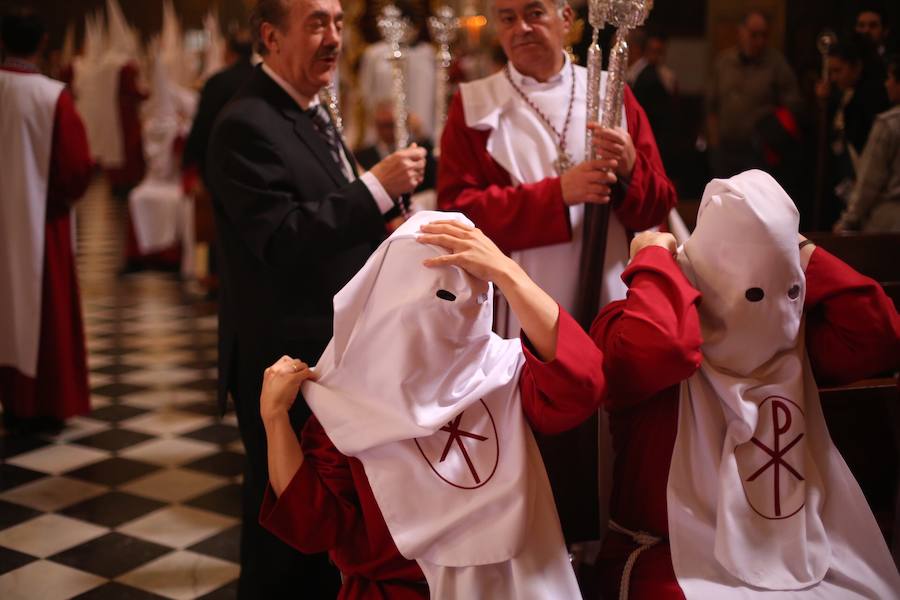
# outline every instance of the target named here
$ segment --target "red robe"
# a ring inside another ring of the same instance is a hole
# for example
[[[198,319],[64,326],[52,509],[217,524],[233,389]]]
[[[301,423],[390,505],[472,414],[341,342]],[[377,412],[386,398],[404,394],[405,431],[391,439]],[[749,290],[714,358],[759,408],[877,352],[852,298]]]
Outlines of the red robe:
[[[627,529],[666,538],[668,534],[666,493],[669,467],[677,434],[679,385],[700,367],[701,332],[697,307],[701,295],[691,286],[670,254],[664,248],[650,247],[639,252],[622,276],[629,287],[628,299],[607,305],[595,321],[590,333],[604,354],[604,370],[609,382],[608,410],[616,455],[611,506],[612,519]],[[806,316],[806,346],[815,376],[818,382],[844,383],[896,368],[900,354],[900,317],[881,287],[820,248],[815,250],[806,270],[807,290],[804,309]],[[679,599],[684,598],[674,573],[667,541],[641,553],[631,574],[630,599]],[[637,545],[624,535],[609,531],[598,562],[604,597],[617,597],[624,562]]]
[[[27,377],[13,367],[0,367],[0,402],[5,412],[20,418],[50,417],[60,420],[89,412],[89,394],[85,342],[79,291],[72,244],[71,207],[84,193],[90,181],[93,167],[84,127],[69,90],[63,90],[58,99],[55,111],[47,200],[39,346],[36,378]]]
[[[548,177],[538,182],[514,186],[508,172],[493,159],[486,148],[490,130],[478,130],[467,127],[461,95],[457,93],[452,101],[442,139],[437,185],[438,208],[463,212],[506,253],[570,241],[572,237],[568,208],[563,201],[559,176]],[[597,424],[589,422],[579,429],[551,439],[540,437],[538,441],[553,488],[567,542],[595,539],[601,526],[597,493],[584,490],[597,490]],[[627,128],[636,149],[636,160],[629,185],[613,187],[612,208],[626,231],[639,231],[661,224],[677,201],[675,188],[666,175],[649,122],[644,111],[626,86],[624,104]],[[559,265],[563,269],[578,269],[577,265]]]
[[[420,600],[429,598],[428,586],[417,563],[402,557],[395,545],[371,490],[362,465],[358,459],[343,456],[333,445],[315,417],[310,417],[300,438],[305,460],[289,485],[277,500],[270,486],[265,496],[260,515],[261,524],[300,551],[309,553],[327,551],[345,578],[339,597],[343,600],[360,599]],[[519,382],[523,408],[531,426],[544,433],[555,433],[574,427],[596,411],[603,399],[606,385],[601,367],[602,355],[575,321],[560,309],[557,356],[553,362],[543,363],[530,352],[527,342],[523,344],[526,361]]]
[[[119,76],[117,100],[122,138],[122,146],[124,158],[124,164],[120,167],[107,170],[107,176],[110,184],[114,191],[127,190],[137,185],[143,179],[145,168],[139,111],[141,103],[149,97],[138,85],[138,71],[136,65],[132,63],[127,63],[121,68]]]
[[[458,211],[466,215],[506,253],[570,241],[571,233],[567,207],[563,201],[559,176],[553,176],[535,183],[513,186],[509,173],[492,158],[485,147],[491,130],[476,130],[466,126],[461,96],[458,92],[452,101],[441,141],[441,152],[437,183],[438,205],[441,210]],[[613,194],[613,208],[622,225],[629,231],[639,231],[661,224],[677,201],[675,188],[665,173],[651,128],[645,113],[626,86],[624,104],[627,126],[636,150],[636,161],[630,182],[624,194],[619,186]]]

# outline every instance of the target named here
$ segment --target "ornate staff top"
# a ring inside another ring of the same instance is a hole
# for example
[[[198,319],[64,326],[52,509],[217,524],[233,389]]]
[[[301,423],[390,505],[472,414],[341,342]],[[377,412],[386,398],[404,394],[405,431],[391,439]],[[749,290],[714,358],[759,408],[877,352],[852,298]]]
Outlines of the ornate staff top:
[[[405,17],[396,5],[388,4],[384,8],[378,21],[378,27],[382,37],[388,44],[391,50],[392,80],[393,87],[395,143],[397,148],[405,148],[409,145],[408,108],[405,87],[405,77],[403,61],[404,57],[402,47],[412,28],[410,21]]]
[[[399,8],[393,4],[388,4],[383,9],[377,24],[379,30],[382,37],[389,45],[394,55],[393,58],[399,58],[402,56],[401,45],[405,40],[408,35],[411,25],[410,21],[403,16]]]
[[[456,17],[452,8],[447,5],[441,5],[435,12],[435,14],[428,19],[428,25],[430,34],[441,50],[448,49],[450,44],[455,38],[460,25],[460,20]]]
[[[633,29],[643,24],[653,6],[653,0],[610,0],[610,8],[608,16],[609,23],[617,27],[608,67],[609,78],[603,104],[603,111],[601,123],[604,127],[614,127],[619,125],[621,120],[622,106],[624,99],[624,81],[628,55],[628,45],[625,38],[628,30]]]
[[[588,0],[588,20],[594,31],[595,37],[605,27],[611,8],[612,0]]]
[[[611,0],[588,0],[588,21],[592,28],[592,42],[588,49],[587,62],[586,119],[586,123],[596,122],[600,121],[600,84],[602,65],[602,51],[599,44],[599,33],[605,26],[609,13]],[[585,159],[590,160],[596,158],[596,153],[593,148],[593,134],[591,129],[587,129],[585,141]]]
[[[442,130],[446,120],[447,104],[447,91],[449,80],[449,75],[448,71],[451,63],[452,57],[450,50],[450,44],[456,37],[461,21],[456,17],[452,8],[446,5],[442,5],[435,11],[435,15],[430,17],[428,21],[429,32],[438,46],[436,57],[437,66],[436,73],[435,108],[435,128],[434,135],[435,145],[439,147]]]
[[[838,42],[837,36],[831,29],[825,29],[818,34],[816,41],[817,50],[818,50],[822,58],[822,79],[826,81],[828,77],[827,68],[827,56],[832,47]]]
[[[633,29],[638,27],[643,24],[653,6],[653,0],[609,0],[609,12],[607,20],[613,25],[618,28]]]

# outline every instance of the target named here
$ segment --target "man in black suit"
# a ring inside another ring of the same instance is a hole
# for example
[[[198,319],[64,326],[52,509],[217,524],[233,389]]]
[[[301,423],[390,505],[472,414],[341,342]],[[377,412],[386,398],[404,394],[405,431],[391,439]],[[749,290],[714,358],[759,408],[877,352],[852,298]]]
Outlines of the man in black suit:
[[[264,427],[258,410],[263,370],[284,354],[315,364],[332,334],[333,296],[351,278],[386,235],[385,222],[396,209],[397,199],[421,183],[425,165],[424,150],[414,146],[394,153],[358,178],[352,159],[316,95],[331,81],[340,49],[343,14],[338,0],[258,0],[251,23],[264,61],[222,112],[213,130],[207,161],[207,174],[213,198],[221,260],[222,282],[219,333],[219,399],[232,393],[248,461],[244,478],[240,597],[251,599],[300,598],[334,598],[340,582],[324,555],[300,555],[258,525],[258,513],[268,479]],[[310,413],[305,403],[298,400],[292,410],[291,423],[298,431]]]

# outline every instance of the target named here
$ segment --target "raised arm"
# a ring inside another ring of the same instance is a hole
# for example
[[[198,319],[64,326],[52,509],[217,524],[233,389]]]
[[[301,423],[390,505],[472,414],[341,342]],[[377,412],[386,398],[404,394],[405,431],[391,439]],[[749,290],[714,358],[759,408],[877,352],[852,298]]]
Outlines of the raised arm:
[[[673,258],[675,239],[669,234],[643,233],[632,241],[632,261],[621,277],[630,286],[626,299],[609,305],[600,312],[591,329],[591,336],[603,352],[605,372],[609,387],[609,403],[612,410],[628,407],[648,399],[655,394],[684,380],[699,368],[701,360],[701,337],[697,304],[701,295],[689,283]]]
[[[860,274],[838,259],[821,248],[815,248],[806,270],[807,288],[805,303],[807,349],[818,383],[844,383],[900,368],[900,318],[891,300],[877,282]]]
[[[431,267],[454,265],[485,281],[493,281],[502,292],[522,326],[522,342],[527,361],[520,380],[523,408],[532,426],[543,433],[558,433],[578,425],[599,407],[605,396],[606,387],[602,367],[602,354],[576,322],[513,261],[502,253],[481,231],[455,221],[438,221],[423,226],[419,242],[440,245],[453,253],[426,260],[425,265]]]
[[[265,371],[260,406],[267,439],[268,453],[269,485],[260,512],[260,523],[289,544],[303,552],[323,552],[336,547],[358,517],[358,506],[352,501],[355,491],[347,459],[335,449],[314,416],[308,420],[302,434],[302,446],[290,423],[288,411],[305,379],[314,379],[314,375],[305,364],[298,360],[284,357]]]

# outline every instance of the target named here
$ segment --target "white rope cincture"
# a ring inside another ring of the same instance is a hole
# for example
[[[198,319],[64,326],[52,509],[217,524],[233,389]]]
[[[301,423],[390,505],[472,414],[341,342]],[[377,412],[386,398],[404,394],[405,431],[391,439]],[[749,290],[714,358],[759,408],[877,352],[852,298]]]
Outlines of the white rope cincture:
[[[639,547],[630,553],[624,567],[620,583],[619,600],[627,600],[629,593],[630,580],[632,570],[637,559],[641,553],[662,541],[662,538],[653,535],[642,531],[633,531],[625,528],[618,524],[614,521],[610,520],[609,525],[610,530],[629,536]]]

